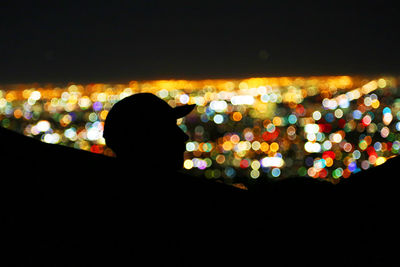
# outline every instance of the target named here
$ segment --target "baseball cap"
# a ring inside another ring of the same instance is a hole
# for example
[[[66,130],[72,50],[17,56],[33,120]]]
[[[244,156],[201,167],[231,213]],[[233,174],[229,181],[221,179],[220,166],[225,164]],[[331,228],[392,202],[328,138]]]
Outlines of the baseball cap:
[[[153,94],[149,93],[139,93],[126,97],[118,102],[112,107],[107,116],[105,122],[103,135],[106,140],[107,145],[109,145],[111,141],[116,140],[122,131],[126,130],[128,128],[133,128],[133,125],[156,120],[160,121],[167,120],[175,120],[183,117],[189,114],[193,110],[196,105],[184,105],[172,107],[165,101]]]

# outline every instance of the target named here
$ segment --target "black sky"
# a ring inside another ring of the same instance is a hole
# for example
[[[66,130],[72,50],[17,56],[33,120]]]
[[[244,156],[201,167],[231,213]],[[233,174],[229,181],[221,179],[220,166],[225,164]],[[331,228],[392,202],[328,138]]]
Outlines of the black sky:
[[[216,1],[212,2],[196,1],[177,2],[148,0],[144,1],[97,1],[91,2],[75,1],[13,1],[9,4],[2,2],[0,21],[0,82],[123,82],[136,79],[181,78],[212,78],[283,75],[362,74],[376,74],[399,73],[400,48],[398,24],[399,10],[392,1],[341,2],[337,1]]]

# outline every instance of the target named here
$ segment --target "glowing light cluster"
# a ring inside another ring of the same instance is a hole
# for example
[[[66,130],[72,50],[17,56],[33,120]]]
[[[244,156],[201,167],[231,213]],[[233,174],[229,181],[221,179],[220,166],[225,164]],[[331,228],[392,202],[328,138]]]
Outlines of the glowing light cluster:
[[[220,178],[229,183],[233,183],[241,177],[248,177],[249,181],[266,177],[273,179],[299,175],[322,179],[335,183],[359,171],[384,163],[388,158],[398,155],[400,148],[400,99],[396,79],[392,77],[371,78],[342,76],[323,77],[278,77],[223,80],[209,80],[189,81],[185,80],[133,81],[128,84],[97,84],[81,85],[73,84],[63,87],[41,87],[37,85],[13,85],[0,89],[0,117],[1,125],[49,143],[65,145],[111,156],[113,152],[106,147],[102,134],[105,120],[110,109],[117,101],[137,92],[152,92],[172,106],[187,104],[196,104],[196,108],[188,117],[178,121],[179,126],[191,137],[186,146],[184,168],[195,175],[201,174],[210,179]],[[169,153],[161,150],[169,146],[160,146],[160,153]]]

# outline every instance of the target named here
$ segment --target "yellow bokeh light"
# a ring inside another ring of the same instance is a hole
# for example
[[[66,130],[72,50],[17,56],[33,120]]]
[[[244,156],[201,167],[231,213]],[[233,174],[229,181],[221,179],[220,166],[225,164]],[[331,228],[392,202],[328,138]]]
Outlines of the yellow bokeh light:
[[[383,88],[387,86],[386,80],[382,78],[378,80],[378,84],[379,88]]]
[[[327,167],[331,167],[332,166],[334,162],[332,158],[328,157],[324,160],[327,161],[325,163]]]
[[[227,151],[232,150],[233,146],[232,142],[228,141],[227,141],[225,142],[224,142],[222,146],[225,151]]]
[[[275,142],[273,142],[272,144],[271,142],[270,149],[272,152],[275,152],[279,150],[279,144]]]
[[[282,119],[279,117],[274,117],[272,121],[272,123],[276,126],[280,126],[282,123]]]
[[[260,147],[263,152],[267,152],[269,149],[269,144],[265,142],[262,142],[261,145],[261,147]]]
[[[190,170],[188,169],[192,169],[194,165],[192,160],[188,159],[184,161],[184,168]]]
[[[371,104],[371,106],[375,109],[377,109],[380,105],[380,104],[379,100],[375,99],[377,100],[373,100]]]
[[[378,157],[375,162],[375,166],[376,164],[377,166],[382,164],[386,162],[386,158],[384,157]]]
[[[100,119],[104,121],[106,118],[108,114],[108,111],[106,110],[102,110],[100,113]]]
[[[16,99],[17,99],[16,93],[12,91],[11,91],[7,93],[5,97],[5,98],[7,102],[11,102],[15,100]]]

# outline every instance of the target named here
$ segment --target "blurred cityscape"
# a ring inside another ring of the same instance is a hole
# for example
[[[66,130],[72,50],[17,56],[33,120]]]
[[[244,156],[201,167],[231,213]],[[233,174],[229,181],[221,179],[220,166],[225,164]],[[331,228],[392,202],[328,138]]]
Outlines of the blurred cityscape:
[[[48,143],[64,145],[114,157],[112,150],[107,147],[102,136],[104,121],[111,107],[122,98],[140,92],[152,92],[172,105],[197,104],[195,110],[185,118],[178,120],[178,125],[191,137],[186,146],[184,170],[192,175],[203,175],[209,179],[223,179],[227,184],[250,183],[256,179],[282,179],[293,176],[304,176],[336,183],[354,173],[382,164],[389,158],[397,155],[400,150],[400,94],[396,77],[373,77],[323,76],[317,77],[288,77],[236,79],[135,81],[125,84],[82,84],[54,85],[24,84],[0,86],[0,120],[1,126]],[[166,145],[160,145],[160,153],[168,153]],[[155,156],[154,165],[158,164]]]

